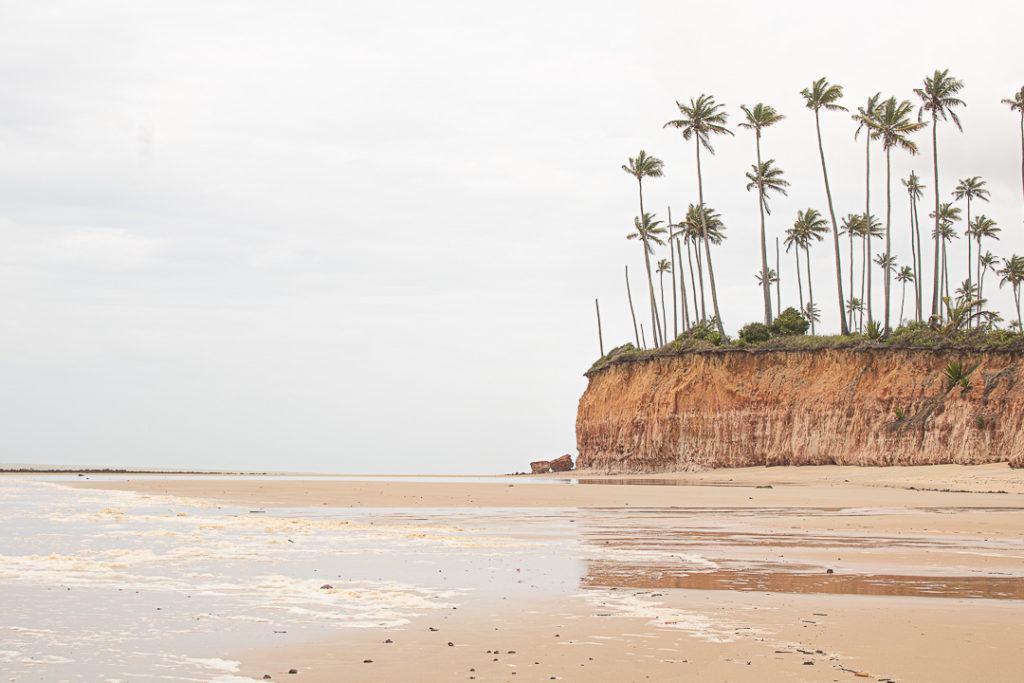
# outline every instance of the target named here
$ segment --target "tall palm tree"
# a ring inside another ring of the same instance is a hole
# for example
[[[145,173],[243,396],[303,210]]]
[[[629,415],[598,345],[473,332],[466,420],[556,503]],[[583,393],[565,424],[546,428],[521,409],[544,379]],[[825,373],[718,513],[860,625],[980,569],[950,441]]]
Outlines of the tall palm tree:
[[[646,221],[648,214],[644,212],[642,187],[644,178],[659,178],[663,176],[663,162],[657,158],[649,155],[641,149],[636,158],[628,158],[628,163],[620,167],[626,172],[635,177],[638,183],[640,210],[640,216]],[[659,346],[657,339],[658,329],[656,322],[657,314],[650,261],[650,250],[647,244],[647,230],[638,224],[637,230],[644,244],[644,256],[649,288],[649,295],[652,320],[652,335],[655,346]]]
[[[940,251],[941,262],[937,264],[940,282],[945,296],[949,296],[948,285],[947,242],[959,237],[953,228],[954,223],[960,220],[961,214],[959,207],[955,207],[950,203],[941,203],[938,212],[934,212],[928,215],[937,220],[938,227],[933,233],[933,238],[941,241]]]
[[[799,254],[800,250],[803,246],[805,239],[803,232],[795,223],[794,226],[786,230],[785,234],[786,236],[784,241],[787,253],[793,248],[796,264],[796,272],[798,280],[798,287],[800,310],[804,310],[804,302],[802,286],[802,279],[799,261]]]
[[[841,334],[845,335],[849,334],[845,313],[843,295],[838,230],[828,178],[821,136],[820,121],[820,109],[846,111],[846,108],[837,103],[844,93],[841,86],[827,83],[829,82],[823,77],[812,83],[811,87],[801,91],[806,107],[814,111],[819,151],[832,226],[833,233],[837,288],[841,330]]]
[[[677,338],[679,333],[678,326],[678,310],[679,308],[677,299],[676,278],[677,269],[675,266],[675,253],[674,242],[676,225],[672,221],[670,205],[667,209],[667,224],[668,236],[666,240],[669,252],[670,260],[670,267],[671,285],[673,305],[673,338]],[[664,303],[662,304],[664,324],[667,325],[667,317],[664,310]]]
[[[654,252],[653,243],[663,247],[664,241],[661,237],[666,231],[659,220],[655,220],[653,213],[644,213],[643,218],[634,216],[634,232],[627,235],[627,239],[638,239],[643,247],[645,262],[649,267],[650,257]],[[658,312],[656,305],[652,312],[652,342],[655,347],[659,346],[659,335],[660,329]]]
[[[909,266],[903,266],[898,272],[895,279],[902,284],[901,302],[900,317],[899,316],[900,325],[902,325],[905,301],[906,287],[907,282],[912,282],[914,279],[914,270]]]
[[[966,200],[966,209],[967,233],[970,238],[971,220],[971,199],[979,199],[988,202],[990,192],[985,188],[986,182],[978,176],[960,179],[953,193],[954,201]],[[968,248],[968,281],[972,281],[972,267],[974,266],[970,239],[967,240]]]
[[[1024,325],[1021,321],[1020,289],[1022,281],[1024,283],[1024,257],[1016,255],[1012,255],[1009,259],[1004,259],[1004,267],[997,272],[1001,277],[1000,284],[1000,288],[1007,283],[1011,284],[1015,301],[1018,319],[1018,329],[1024,330]]]
[[[786,189],[790,184],[783,176],[783,171],[773,166],[775,159],[770,159],[753,166],[745,175],[749,182],[745,188],[749,191],[757,187],[759,196],[761,227],[762,255],[762,272],[767,272],[767,259],[765,243],[765,214],[771,215],[768,203],[769,193],[777,193],[788,196]],[[766,325],[770,325],[772,320],[772,311],[770,291],[771,283],[767,281],[762,281],[762,291],[765,296],[765,315]]]
[[[808,282],[808,302],[805,310],[811,312],[815,311],[810,265],[809,249],[813,242],[823,240],[823,235],[828,229],[828,224],[817,210],[810,208],[805,211],[798,211],[797,218],[793,226],[799,236],[800,246],[804,247]],[[815,321],[811,318],[811,333],[815,333]],[[845,328],[845,316],[843,322]]]
[[[898,147],[915,156],[918,150],[917,145],[908,136],[924,127],[925,123],[911,121],[910,116],[913,106],[908,100],[897,102],[896,97],[891,97],[880,106],[873,118],[866,122],[870,132],[869,137],[882,140],[883,148],[886,154],[886,218],[885,231],[886,247],[885,256],[891,256],[891,151],[893,147]],[[890,330],[890,310],[891,268],[885,268],[884,293],[885,301],[884,312],[884,330],[887,335]]]
[[[672,273],[671,263],[666,259],[663,258],[658,261],[656,271],[659,276],[659,282],[661,303],[662,321],[662,331],[663,339],[667,338],[667,316],[665,304],[663,276],[665,272]],[[670,242],[669,246],[671,250]]]
[[[725,125],[729,114],[723,110],[724,106],[715,102],[713,97],[702,93],[696,100],[691,98],[689,106],[675,102],[683,117],[668,122],[662,127],[673,127],[681,130],[685,141],[693,138],[695,142],[699,206],[704,207],[700,152],[702,145],[709,153],[714,154],[714,150],[710,142],[710,135],[726,134],[734,135]],[[725,334],[718,303],[706,223],[702,223],[702,233],[716,323],[720,335],[724,340]],[[707,214],[702,210],[701,214],[702,222]]]
[[[989,269],[995,270],[996,265],[998,265],[998,258],[989,251],[979,258],[982,268],[979,277],[978,286],[979,298],[983,297],[983,291],[984,277]]]
[[[861,223],[863,220],[863,215],[850,213],[844,218],[841,225],[841,232],[849,237],[849,290],[851,297],[848,301],[853,300],[854,284],[854,237],[862,236],[862,230]],[[848,325],[852,330],[853,322],[853,312],[847,302]]]
[[[862,241],[861,300],[866,303],[867,322],[873,322],[870,303],[872,298],[873,290],[870,263],[872,262],[871,243],[872,238],[881,238],[883,234],[882,225],[875,216],[868,214],[862,216],[858,227]]]
[[[1022,185],[1022,191],[1024,191],[1024,86],[1022,86],[1019,92],[1014,93],[1012,99],[1002,99],[1001,102],[1010,106],[1011,110],[1020,112],[1021,149],[1021,163]]]
[[[865,129],[865,208],[864,215],[871,215],[870,202],[870,152],[872,137],[871,132],[873,123],[881,108],[881,94],[880,92],[868,98],[865,106],[858,108],[856,113],[852,115],[853,120],[858,124],[854,134],[854,139],[857,139],[861,131]],[[866,302],[869,321],[873,319],[872,302],[869,274],[868,298]],[[870,259],[870,236],[868,240],[867,251]]]
[[[966,233],[969,238],[974,238],[977,243],[978,250],[977,265],[977,279],[980,284],[982,263],[981,240],[984,238],[999,239],[998,234],[1001,230],[997,225],[995,221],[982,214],[974,218],[973,222],[969,223]]]
[[[758,188],[761,232],[762,273],[768,271],[767,252],[765,226],[765,214],[770,213],[767,208],[765,192],[766,187],[764,182],[757,182],[761,179],[767,179],[767,174],[763,172],[760,145],[762,129],[772,125],[785,118],[772,107],[759,102],[751,110],[745,105],[740,106],[747,119],[737,125],[743,128],[751,129],[755,131],[756,158],[755,173],[758,180],[751,179]],[[772,311],[770,291],[770,283],[765,279],[762,283],[762,289],[764,302],[765,324],[770,325],[772,321]],[[785,194],[784,190],[773,188],[781,192]],[[751,185],[747,185],[747,190],[751,190]],[[773,159],[766,163],[771,164]],[[751,177],[748,172],[747,177]]]
[[[693,244],[696,257],[698,280],[700,291],[700,308],[702,320],[707,321],[705,299],[703,259],[698,245],[702,244],[705,240],[715,245],[721,244],[724,239],[724,233],[725,227],[718,213],[710,207],[705,207],[703,211],[696,205],[690,204],[683,223],[685,232]]]
[[[938,121],[951,119],[961,132],[962,126],[954,108],[965,104],[955,96],[964,86],[963,81],[949,76],[947,70],[935,70],[933,76],[923,78],[923,87],[913,89],[922,102],[917,115],[920,122],[926,112],[930,112],[932,121],[933,149],[935,240],[934,247],[934,262],[935,276],[933,280],[932,315],[939,315],[939,253],[940,249],[939,234],[940,221],[939,217],[940,199],[938,172],[937,137]]]
[[[920,226],[918,218],[917,203],[922,197],[925,186],[921,184],[918,176],[912,171],[908,178],[901,180],[908,193],[910,199],[911,219],[911,236],[912,248],[916,248],[914,262],[914,268],[915,308],[917,321],[923,321],[921,283],[923,279],[923,267],[921,249],[921,241]]]
[[[776,265],[775,269],[777,274],[776,281],[776,310],[781,312],[781,279],[779,275],[780,271],[780,245],[778,235],[775,239],[776,253]]]

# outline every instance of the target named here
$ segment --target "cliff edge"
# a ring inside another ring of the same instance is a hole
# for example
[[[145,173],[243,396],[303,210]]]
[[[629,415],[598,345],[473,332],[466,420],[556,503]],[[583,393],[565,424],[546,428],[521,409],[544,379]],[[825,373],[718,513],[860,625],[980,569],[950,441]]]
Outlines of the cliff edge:
[[[580,401],[576,425],[578,468],[623,472],[679,471],[728,467],[825,464],[868,465],[978,464],[1005,461],[1016,467],[1024,467],[1024,360],[1021,352],[886,348],[882,349],[742,350],[702,351],[610,363],[587,373],[590,382]],[[950,361],[960,362],[971,385],[952,385],[943,372]]]

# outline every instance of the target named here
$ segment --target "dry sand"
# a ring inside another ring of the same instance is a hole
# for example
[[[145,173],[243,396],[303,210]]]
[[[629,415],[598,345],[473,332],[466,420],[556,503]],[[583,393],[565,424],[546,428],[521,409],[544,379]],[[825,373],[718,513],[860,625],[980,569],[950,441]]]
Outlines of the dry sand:
[[[572,542],[597,549],[608,546],[625,552],[648,550],[713,558],[716,566],[706,571],[680,571],[676,566],[593,555],[581,563],[578,591],[568,594],[467,600],[454,610],[427,614],[398,629],[327,632],[313,643],[282,640],[280,646],[227,654],[242,661],[246,676],[302,681],[498,680],[893,681],[1018,681],[1024,679],[1024,652],[1019,646],[1019,627],[1024,621],[1024,473],[1002,465],[881,468],[816,467],[727,470],[699,474],[618,476],[615,481],[656,480],[663,484],[572,485],[494,482],[443,482],[243,479],[78,481],[73,486],[129,490],[265,508],[280,506],[406,508],[501,507],[511,527],[518,519],[514,508],[569,508],[580,530]],[[689,520],[679,528],[661,519],[672,513]],[[582,480],[599,474],[571,473]]]

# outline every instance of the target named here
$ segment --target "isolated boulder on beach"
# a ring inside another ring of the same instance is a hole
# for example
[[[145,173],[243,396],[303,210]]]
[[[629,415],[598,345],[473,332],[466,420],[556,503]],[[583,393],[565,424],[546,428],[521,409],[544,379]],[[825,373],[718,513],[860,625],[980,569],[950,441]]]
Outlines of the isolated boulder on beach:
[[[574,465],[570,454],[566,454],[550,462],[550,467],[553,472],[563,472],[572,470]]]
[[[551,465],[550,461],[535,461],[530,463],[531,469],[533,474],[538,474],[547,473],[551,469]]]

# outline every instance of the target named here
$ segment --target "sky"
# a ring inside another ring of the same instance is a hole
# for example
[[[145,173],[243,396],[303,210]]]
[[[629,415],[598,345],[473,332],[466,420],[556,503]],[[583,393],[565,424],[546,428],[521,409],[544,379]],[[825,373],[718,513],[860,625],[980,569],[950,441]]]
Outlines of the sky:
[[[763,134],[762,147],[792,182],[789,196],[773,200],[767,229],[770,241],[790,226],[801,208],[827,212],[813,121],[798,92],[822,75],[845,88],[844,104],[854,110],[875,92],[910,99],[925,75],[947,68],[964,82],[963,134],[947,123],[938,128],[940,187],[946,201],[958,177],[981,175],[992,199],[980,208],[1004,229],[992,251],[1024,254],[1019,117],[999,102],[1024,86],[1023,7],[1012,3],[888,2],[835,3],[381,2],[3,2],[0,54],[0,462],[370,473],[495,473],[528,470],[528,462],[575,452],[574,421],[586,369],[599,355],[593,300],[600,299],[605,349],[632,339],[622,266],[630,266],[634,299],[644,285],[641,247],[625,239],[637,210],[636,183],[619,168],[642,148],[665,161],[665,175],[645,186],[645,209],[677,217],[697,198],[693,146],[662,124],[679,116],[675,103],[707,92],[724,104],[736,136],[720,138],[703,162],[705,201],[723,215],[728,239],[713,252],[723,320],[728,333],[761,317],[757,202],[743,176],[755,159],[753,134],[737,127],[741,104],[770,103],[787,118]],[[864,209],[865,148],[848,113],[822,114],[823,140],[838,217]],[[892,153],[894,254],[908,264],[907,198],[897,180],[915,169],[931,192],[930,131],[915,136],[923,154]],[[826,330],[837,327],[832,254],[826,241],[811,251],[815,291]],[[886,165],[876,147],[871,170],[872,211],[884,214]],[[791,255],[782,254],[783,306],[798,302]],[[1012,298],[988,279],[985,290],[1004,317],[1011,314]],[[952,258],[955,283],[967,267],[961,239]]]

